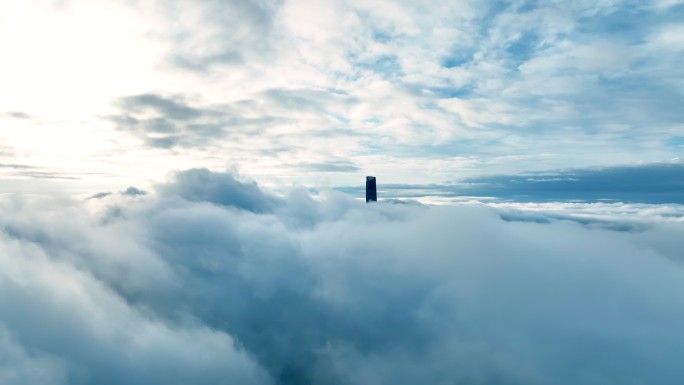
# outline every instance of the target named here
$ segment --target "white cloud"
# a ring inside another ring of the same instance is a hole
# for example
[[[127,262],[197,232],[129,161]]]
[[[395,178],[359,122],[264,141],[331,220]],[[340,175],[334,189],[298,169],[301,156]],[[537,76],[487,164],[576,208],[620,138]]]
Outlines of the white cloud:
[[[146,313],[142,303],[140,309],[113,292],[110,284],[125,291],[135,288],[139,284],[123,275],[109,281],[98,281],[92,274],[97,274],[99,269],[95,258],[107,259],[107,242],[117,240],[112,237],[99,244],[103,249],[89,252],[90,260],[66,262],[60,259],[64,253],[88,253],[79,249],[78,239],[61,246],[48,243],[59,239],[45,238],[46,243],[30,240],[32,233],[3,226],[6,232],[0,242],[3,270],[0,274],[0,306],[3,310],[0,322],[22,343],[2,347],[19,356],[24,346],[39,356],[54,357],[57,363],[56,368],[50,365],[53,361],[44,359],[36,362],[59,374],[54,379],[66,378],[68,383],[103,383],[177,381],[200,383],[215,383],[228,376],[243,383],[266,383],[266,377],[244,352],[237,349],[233,340],[226,334],[200,326],[168,326]],[[19,382],[29,381],[32,376],[39,376],[40,372],[25,376],[19,371]],[[57,218],[58,222],[48,221],[48,225],[63,225],[64,218]],[[128,261],[128,268],[139,266],[137,261]],[[154,274],[143,273],[147,279],[156,279]]]
[[[1,356],[0,375],[46,383],[167,382],[172,379],[195,383],[319,383],[323,384],[444,382],[589,384],[622,382],[675,383],[684,378],[678,361],[683,345],[679,331],[684,315],[680,293],[684,284],[678,236],[682,229],[680,206],[574,205],[432,207],[383,203],[368,205],[333,191],[318,202],[299,190],[278,198],[230,175],[197,170],[178,174],[175,179],[144,196],[112,195],[85,203],[3,196],[3,210],[11,214],[2,217],[0,292]],[[642,223],[628,231],[606,230],[596,219],[616,225]]]
[[[681,53],[684,49],[684,37],[682,37],[684,33],[684,28],[679,24],[666,25],[658,31],[648,44],[648,46],[656,51],[660,52],[660,51],[676,53]]]
[[[680,0],[659,0],[655,2],[655,3],[657,7],[665,9],[682,4],[684,1]]]
[[[117,191],[130,184],[141,184],[180,167],[206,166],[217,170],[236,163],[264,183],[283,185],[296,179],[310,181],[326,179],[335,184],[346,184],[356,176],[340,171],[332,180],[327,165],[353,161],[353,170],[393,169],[392,179],[411,178],[393,165],[411,163],[410,170],[419,168],[425,158],[464,157],[483,167],[435,170],[430,176],[432,183],[444,182],[443,175],[521,171],[542,166],[518,160],[540,151],[550,155],[543,167],[556,168],[569,164],[602,166],[639,161],[660,162],[677,156],[675,148],[667,144],[675,125],[681,122],[677,30],[671,15],[678,5],[667,1],[668,8],[628,1],[530,3],[401,1],[227,1],[152,0],[132,3],[75,0],[53,4],[2,4],[3,63],[1,82],[0,140],[13,148],[13,154],[0,155],[2,163],[23,163],[16,159],[31,159],[33,165],[83,176],[68,182],[73,190],[97,193],[96,185]],[[223,112],[223,119],[203,117],[180,128],[190,139],[172,147],[172,138],[152,139],[133,130],[124,130],[110,117],[123,114],[119,101],[144,94],[173,96],[196,108]],[[384,164],[363,164],[355,159],[373,156]],[[496,159],[513,155],[505,165]],[[224,135],[206,135],[207,130]]]

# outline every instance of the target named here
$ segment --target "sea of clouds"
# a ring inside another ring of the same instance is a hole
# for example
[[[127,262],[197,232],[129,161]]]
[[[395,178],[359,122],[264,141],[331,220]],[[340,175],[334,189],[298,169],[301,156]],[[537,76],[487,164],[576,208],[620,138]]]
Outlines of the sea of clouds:
[[[180,172],[145,195],[136,188],[83,201],[64,196],[0,196],[0,384],[484,384],[684,384],[684,253],[681,242],[684,226],[681,206],[600,204],[463,204],[444,206],[388,203],[367,204],[334,190],[314,199],[304,189],[277,196],[233,174],[198,169]]]

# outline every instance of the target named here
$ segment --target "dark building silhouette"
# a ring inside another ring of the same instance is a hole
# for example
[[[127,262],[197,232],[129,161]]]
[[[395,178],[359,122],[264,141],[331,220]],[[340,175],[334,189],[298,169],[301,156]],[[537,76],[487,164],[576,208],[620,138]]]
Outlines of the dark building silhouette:
[[[377,200],[376,178],[377,177],[371,176],[367,176],[366,179],[366,203],[371,202],[376,202]]]

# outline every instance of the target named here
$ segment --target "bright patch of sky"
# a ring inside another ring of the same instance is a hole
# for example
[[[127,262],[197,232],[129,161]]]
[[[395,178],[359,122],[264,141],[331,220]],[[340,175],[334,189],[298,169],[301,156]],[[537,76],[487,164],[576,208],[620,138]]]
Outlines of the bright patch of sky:
[[[647,1],[440,1],[176,0],[65,0],[57,1],[8,1],[0,3],[0,45],[3,59],[0,74],[0,170],[3,192],[62,188],[83,192],[120,190],[130,185],[145,187],[175,170],[196,167],[236,170],[272,187],[299,183],[315,187],[361,185],[364,175],[378,175],[380,183],[439,184],[489,176],[549,170],[682,163],[684,127],[684,2],[675,0]]]

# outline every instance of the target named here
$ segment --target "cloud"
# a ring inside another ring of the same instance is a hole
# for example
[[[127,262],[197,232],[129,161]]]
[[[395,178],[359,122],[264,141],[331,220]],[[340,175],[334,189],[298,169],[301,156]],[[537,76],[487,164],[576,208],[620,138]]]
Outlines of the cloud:
[[[663,162],[680,155],[671,142],[682,130],[681,2],[668,0],[649,3],[641,1],[561,2],[515,1],[414,2],[401,0],[354,1],[248,0],[152,0],[139,4],[106,0],[71,0],[62,7],[26,5],[0,13],[17,16],[2,22],[9,69],[3,73],[1,140],[17,148],[16,157],[26,158],[38,153],[41,164],[65,163],[68,154],[73,154],[72,164],[85,162],[120,174],[103,152],[132,167],[143,157],[151,159],[147,168],[138,168],[136,180],[147,180],[174,169],[199,165],[258,164],[250,172],[270,183],[293,177],[323,179],[326,173],[292,165],[332,163],[340,159],[353,159],[357,168],[401,180],[422,168],[426,183],[444,183],[444,174],[459,172],[457,176],[502,174],[565,167],[597,167],[640,162]],[[467,166],[456,169],[424,167],[426,160],[448,157],[473,160]],[[29,112],[34,119],[10,118],[10,112]],[[39,95],[28,84],[49,84]],[[42,26],[54,32],[44,37]],[[343,176],[352,179],[350,167]],[[118,25],[132,26],[122,32]]]
[[[125,98],[122,102],[123,107],[133,112],[138,112],[150,109],[163,115],[171,119],[178,120],[188,120],[196,118],[202,115],[202,111],[188,106],[178,101],[162,97],[163,96],[152,94],[143,94]]]
[[[302,164],[299,168],[315,172],[355,172],[361,170],[353,162],[347,161],[340,161],[336,162],[320,163],[316,163]]]
[[[122,130],[127,131],[145,140],[147,144],[153,147],[170,148],[178,146],[183,147],[194,147],[203,146],[222,138],[226,135],[225,126],[220,120],[222,113],[208,109],[192,107],[181,99],[152,94],[142,94],[127,97],[118,101],[123,113],[108,117]]]
[[[255,182],[241,182],[230,174],[221,174],[213,173],[206,169],[195,169],[177,173],[174,182],[160,187],[160,192],[165,195],[178,196],[188,201],[209,202],[220,205],[236,207],[245,210],[257,212],[270,211],[279,202],[277,198],[264,194]]]
[[[177,24],[172,35],[174,42],[174,49],[170,57],[171,62],[182,69],[200,72],[210,72],[213,65],[243,65],[256,56],[261,57],[265,50],[271,49],[268,37],[272,22],[272,15],[282,1],[242,1],[232,0],[226,1],[206,0],[198,7],[196,2],[181,0],[169,2],[158,2],[157,7],[168,21]],[[176,16],[183,13],[184,17],[180,22]],[[208,28],[197,28],[198,25],[211,26]]]
[[[101,199],[111,195],[113,193],[109,192],[100,192],[90,196],[88,199]]]
[[[54,172],[32,171],[24,171],[22,172],[18,172],[14,173],[14,175],[32,178],[45,179],[70,179],[68,180],[81,179],[81,175],[75,176]]]
[[[18,185],[17,181],[22,180],[36,180],[73,181],[78,181],[99,176],[108,176],[112,174],[100,172],[79,172],[76,170],[64,167],[45,167],[40,165],[36,165],[16,163],[0,163],[0,170],[4,176],[8,177],[12,181],[4,184],[11,190]],[[34,184],[38,191],[46,189],[46,185]],[[4,155],[0,148],[0,156]],[[30,181],[26,186],[32,185]]]
[[[23,346],[39,357],[45,356],[67,380],[63,383],[139,383],[180,381],[186,383],[217,383],[228,377],[247,383],[268,383],[264,374],[229,335],[198,325],[167,325],[135,304],[133,293],[147,288],[147,294],[156,292],[153,286],[162,284],[170,278],[168,268],[134,244],[116,246],[116,242],[124,241],[101,227],[91,226],[87,218],[74,216],[70,219],[53,217],[54,213],[44,213],[45,206],[38,202],[29,210],[16,209],[25,215],[10,224],[3,223],[3,234],[0,243],[2,263],[8,267],[0,273],[0,306],[3,310],[0,325],[10,332],[20,353]],[[79,214],[79,208],[67,205],[64,214]],[[23,221],[31,217],[43,226],[33,226]],[[132,296],[127,298],[114,293],[115,288]],[[73,248],[80,238],[88,244]],[[90,247],[105,247],[98,251]]]
[[[145,195],[148,193],[133,186],[129,186],[126,190],[119,192],[120,195],[125,196],[133,197],[138,196]],[[112,192],[101,192],[93,194],[86,199],[100,199],[112,196]]]
[[[12,335],[4,327],[0,329],[0,350],[3,354],[2,362],[0,360],[0,382],[9,384],[16,383],[24,383],[28,382],[39,385],[50,385],[67,384],[65,370],[61,366],[59,360],[48,356],[31,354],[15,341]]]
[[[14,111],[6,113],[6,115],[12,118],[19,119],[31,119],[31,116],[28,114],[24,112],[18,111]]]
[[[465,197],[494,198],[507,201],[528,202],[568,201],[581,202],[617,202],[661,204],[668,203],[684,203],[684,186],[681,181],[684,177],[684,165],[677,162],[636,165],[626,165],[602,168],[550,170],[509,175],[498,175],[466,178],[457,182],[440,184],[384,184],[380,187],[388,197],[408,197],[412,198],[441,197],[461,200]],[[352,193],[358,191],[360,187],[343,187],[338,190]]]
[[[220,146],[228,139],[237,142],[248,140],[256,134],[262,134],[282,119],[267,109],[260,108],[245,100],[226,105],[204,105],[199,101],[191,102],[184,96],[169,96],[154,94],[140,94],[122,98],[117,103],[121,113],[108,116],[108,119],[116,124],[119,130],[130,133],[144,140],[146,145],[155,148],[166,148],[203,149]]]
[[[145,195],[148,193],[147,192],[143,190],[141,190],[133,186],[130,186],[125,190],[120,193],[123,195],[134,196]]]
[[[111,195],[103,199],[74,202],[60,198],[1,196],[3,215],[0,219],[0,358],[0,376],[48,384],[73,383],[165,383],[402,384],[456,382],[490,384],[679,383],[684,377],[678,358],[684,353],[682,337],[684,273],[678,235],[684,230],[678,216],[653,221],[636,232],[618,232],[565,220],[550,220],[545,223],[502,220],[504,214],[514,215],[510,207],[369,204],[332,190],[316,200],[300,189],[278,197],[235,175],[198,169],[180,172],[146,196]],[[622,209],[638,217],[655,206],[626,206]],[[616,207],[612,223],[627,222]],[[676,207],[657,206],[665,213],[681,213]]]
[[[508,221],[522,221],[540,223],[549,223],[557,221],[572,221],[590,228],[602,228],[617,231],[625,231],[637,233],[646,232],[656,226],[665,226],[670,222],[679,222],[684,216],[684,206],[676,204],[630,204],[618,202],[614,203],[598,202],[587,203],[575,202],[493,202],[489,201],[487,205],[498,208],[502,219]],[[467,202],[471,204],[476,202]]]
[[[684,165],[677,163],[655,164],[613,167],[597,169],[560,170],[556,172],[544,172],[519,175],[508,175],[474,178],[464,181],[469,185],[460,190],[469,195],[477,195],[492,196],[524,201],[553,200],[559,201],[566,200],[611,200],[627,202],[658,203],[684,203]]]
[[[25,170],[28,169],[34,169],[37,167],[21,164],[0,164],[0,168],[5,169]]]

